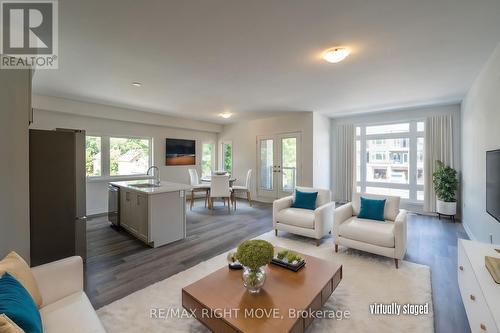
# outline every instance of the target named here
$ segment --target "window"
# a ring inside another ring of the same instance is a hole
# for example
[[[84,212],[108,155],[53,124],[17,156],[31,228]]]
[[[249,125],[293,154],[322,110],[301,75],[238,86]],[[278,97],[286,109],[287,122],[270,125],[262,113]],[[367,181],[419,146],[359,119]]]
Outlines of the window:
[[[297,162],[297,137],[289,137],[287,138],[281,138],[281,149],[282,157],[281,155],[282,165],[281,169],[282,179],[282,188],[284,192],[293,192],[295,188],[296,184],[297,174],[296,176]]]
[[[211,176],[212,172],[213,165],[214,145],[210,143],[203,143],[202,146],[201,169],[202,167],[202,177],[206,177]]]
[[[270,191],[273,190],[273,178],[274,174],[273,161],[273,139],[260,139],[260,180],[259,184],[261,189]]]
[[[356,180],[358,184],[361,180],[361,144],[359,139],[357,139],[356,142]],[[360,127],[357,127],[356,130],[358,134],[358,129],[360,131]],[[357,136],[358,137],[360,136],[360,132],[359,133]]]
[[[402,198],[408,199],[409,197],[409,190],[399,189],[380,187],[366,187],[366,191],[364,192],[371,194],[385,195],[392,196],[398,196]]]
[[[86,175],[89,177],[96,177],[101,176],[101,148],[102,150],[101,141],[101,137],[95,136],[86,136]]]
[[[414,201],[423,201],[424,190],[423,186],[424,180],[424,122],[418,121],[409,121],[404,123],[361,126],[356,127],[356,174],[357,186],[361,192],[385,195],[396,195]]]
[[[423,121],[421,122],[417,122],[417,131],[420,132],[424,132],[425,127],[425,123]]]
[[[124,138],[110,137],[110,176],[116,176],[145,174],[150,166],[149,155],[149,146],[150,140],[137,138]]]
[[[131,176],[138,175],[145,175],[148,169],[152,164],[152,139],[148,138],[126,137],[116,137],[90,135],[86,137],[86,169],[87,177]]]
[[[232,171],[233,160],[232,149],[232,143],[225,142],[223,143],[222,144],[222,170],[226,171],[231,173]]]
[[[382,181],[387,180],[387,168],[374,168],[373,171],[373,177],[374,181]]]
[[[417,184],[422,185],[424,184],[424,138],[422,137],[418,137],[417,140]]]
[[[366,165],[366,173],[368,181],[382,181],[394,183],[408,183],[409,164],[408,163],[408,152],[409,150],[407,142],[410,139],[401,139],[372,140],[367,140],[366,143],[367,158]],[[380,174],[378,171],[384,168],[384,177],[377,178]],[[383,144],[379,143],[383,140]]]
[[[390,124],[386,125],[368,126],[366,128],[366,134],[369,135],[383,134],[398,133],[404,133],[409,132],[409,123],[403,123],[399,124]]]

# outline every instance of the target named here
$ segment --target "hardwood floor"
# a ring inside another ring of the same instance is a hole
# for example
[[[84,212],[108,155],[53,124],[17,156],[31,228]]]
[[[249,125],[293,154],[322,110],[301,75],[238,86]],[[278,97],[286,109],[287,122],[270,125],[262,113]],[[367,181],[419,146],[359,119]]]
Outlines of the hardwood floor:
[[[439,220],[435,217],[409,215],[408,236],[408,245],[405,260],[426,265],[431,267],[431,274],[433,297],[435,332],[454,333],[471,332],[459,290],[457,276],[457,244],[458,238],[469,239],[461,223],[454,223],[447,219]]]
[[[238,210],[229,215],[220,202],[212,216],[204,207],[202,201],[197,201],[193,210],[188,212],[187,221],[187,239],[154,249],[148,247],[123,231],[111,228],[105,217],[90,219],[88,225],[88,259],[86,265],[86,291],[94,307],[98,308],[195,265],[225,251],[235,247],[241,240],[257,236],[272,229],[271,215],[272,211],[271,205],[255,202],[251,209],[244,201],[238,201]],[[408,229],[408,248],[405,260],[430,266],[433,292],[434,320],[436,332],[470,332],[469,326],[458,288],[456,264],[457,258],[457,239],[467,237],[461,224],[426,216],[410,215]]]
[[[206,210],[202,201],[196,201],[195,206],[191,212],[188,207],[187,224],[187,238],[169,245],[153,249],[140,242],[122,230],[117,230],[111,227],[106,217],[101,217],[89,219],[87,231],[88,249],[88,255],[85,267],[86,283],[86,291],[94,307],[98,308],[195,265],[212,257],[237,246],[239,242],[245,239],[254,237],[271,230],[272,226],[270,205],[255,202],[251,208],[245,202],[239,201],[237,210],[228,215],[227,208],[217,201],[213,215]]]

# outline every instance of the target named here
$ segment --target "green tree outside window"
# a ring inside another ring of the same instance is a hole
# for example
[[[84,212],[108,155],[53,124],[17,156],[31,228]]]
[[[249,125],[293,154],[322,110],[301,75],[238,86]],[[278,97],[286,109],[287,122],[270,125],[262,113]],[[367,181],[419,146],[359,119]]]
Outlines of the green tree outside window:
[[[110,138],[110,175],[120,175],[119,164],[120,160],[127,154],[131,155],[136,154],[136,156],[130,156],[131,160],[133,158],[137,159],[137,171],[131,173],[145,173],[149,165],[149,140],[137,138]]]
[[[206,177],[211,175],[212,171],[212,163],[213,149],[214,145],[210,143],[204,143],[202,146],[202,157],[201,161],[202,173],[202,177]]]
[[[94,136],[86,136],[86,175],[89,177],[96,177],[101,176],[101,138]]]
[[[231,173],[232,171],[232,157],[233,159],[232,152],[232,144],[228,143],[224,143],[223,146],[223,170]]]

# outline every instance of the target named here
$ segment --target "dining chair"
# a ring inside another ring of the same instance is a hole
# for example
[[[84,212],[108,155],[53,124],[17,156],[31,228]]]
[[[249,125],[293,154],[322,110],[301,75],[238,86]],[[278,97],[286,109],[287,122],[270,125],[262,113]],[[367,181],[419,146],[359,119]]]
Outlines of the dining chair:
[[[229,175],[213,175],[211,178],[210,190],[209,195],[209,208],[213,210],[214,199],[219,198],[223,199],[225,206],[226,198],[228,203],[228,210],[230,213],[232,195],[232,191],[229,185]]]
[[[205,194],[205,207],[207,207],[208,202],[208,198],[210,189],[210,185],[201,183],[200,180],[197,170],[193,168],[189,168],[191,169],[188,169],[190,180],[190,185],[192,186],[191,193],[191,198],[190,209],[194,208],[193,207],[195,197],[195,193],[197,193],[201,192]]]
[[[233,194],[234,196],[234,207],[236,210],[236,193],[239,191],[246,192],[247,199],[249,203],[250,206],[252,206],[251,198],[251,194],[250,190],[251,186],[252,174],[253,172],[251,168],[247,172],[246,178],[245,185],[233,185],[232,188],[234,192]]]

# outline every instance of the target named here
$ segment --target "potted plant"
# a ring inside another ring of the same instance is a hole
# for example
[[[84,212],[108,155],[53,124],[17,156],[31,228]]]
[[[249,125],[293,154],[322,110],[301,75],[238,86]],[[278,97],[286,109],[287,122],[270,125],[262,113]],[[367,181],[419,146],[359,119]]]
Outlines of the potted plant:
[[[270,263],[274,254],[274,249],[273,245],[266,241],[262,240],[245,240],[237,247],[236,258],[244,267],[242,278],[245,286],[250,293],[258,293],[265,282],[266,277],[266,273],[264,269],[264,266]]]
[[[433,182],[434,188],[437,198],[437,213],[439,214],[452,216],[456,214],[457,204],[455,196],[458,186],[457,171],[451,167],[446,165],[441,161],[436,161],[437,165],[437,169],[433,175]]]

